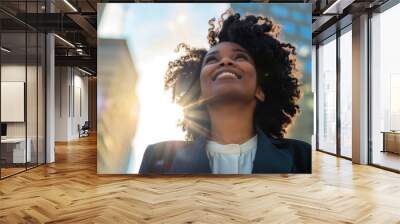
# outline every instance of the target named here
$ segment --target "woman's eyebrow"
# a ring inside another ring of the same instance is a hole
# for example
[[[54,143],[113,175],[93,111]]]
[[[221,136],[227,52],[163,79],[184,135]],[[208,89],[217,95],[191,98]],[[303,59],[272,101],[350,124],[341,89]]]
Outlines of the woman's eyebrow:
[[[247,54],[245,55],[249,55],[250,54],[246,51],[242,49],[236,48],[232,50],[235,52],[241,52]]]
[[[249,54],[248,52],[244,50],[239,48],[236,48],[231,51],[235,52],[239,52],[243,53],[247,55],[249,55]],[[217,50],[207,53],[205,57],[207,57],[213,55],[217,55],[220,53],[218,52],[220,51]]]
[[[212,55],[214,55],[219,54],[218,50],[214,51],[213,51],[206,54],[206,57]]]

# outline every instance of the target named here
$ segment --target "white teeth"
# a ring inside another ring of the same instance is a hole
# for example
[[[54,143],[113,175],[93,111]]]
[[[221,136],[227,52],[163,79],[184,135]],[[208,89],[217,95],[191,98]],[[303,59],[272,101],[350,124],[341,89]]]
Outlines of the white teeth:
[[[218,75],[216,80],[224,78],[236,78],[238,77],[234,74],[229,72],[224,72]]]

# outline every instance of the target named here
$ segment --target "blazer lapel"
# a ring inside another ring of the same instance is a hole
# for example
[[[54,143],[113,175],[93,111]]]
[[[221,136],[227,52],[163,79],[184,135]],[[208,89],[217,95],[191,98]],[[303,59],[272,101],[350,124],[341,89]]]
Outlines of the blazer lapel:
[[[209,164],[209,160],[207,156],[205,147],[207,142],[206,137],[200,137],[191,144],[188,147],[178,151],[170,169],[170,173],[192,174],[207,173],[211,173],[210,165]]]
[[[253,173],[290,173],[292,169],[293,164],[293,160],[291,155],[286,149],[278,148],[272,143],[276,140],[271,139],[266,136],[262,130],[257,127],[256,129],[257,133],[257,149],[255,157],[253,164]]]
[[[276,140],[268,138],[263,132],[262,130],[257,127],[256,129],[257,135],[257,149],[253,165],[253,173],[289,173],[292,171],[293,161],[291,154],[284,148],[277,148],[274,143],[278,143]],[[200,137],[185,148],[178,151],[172,165],[169,173],[178,174],[192,174],[211,173],[211,170],[205,148],[207,141],[205,137]]]

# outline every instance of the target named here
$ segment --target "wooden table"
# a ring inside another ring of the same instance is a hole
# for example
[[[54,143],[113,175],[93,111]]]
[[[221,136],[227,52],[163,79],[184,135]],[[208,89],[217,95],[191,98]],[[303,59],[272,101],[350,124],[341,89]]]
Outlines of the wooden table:
[[[383,133],[383,151],[381,152],[390,152],[398,154],[400,154],[400,131],[384,131],[380,133]]]

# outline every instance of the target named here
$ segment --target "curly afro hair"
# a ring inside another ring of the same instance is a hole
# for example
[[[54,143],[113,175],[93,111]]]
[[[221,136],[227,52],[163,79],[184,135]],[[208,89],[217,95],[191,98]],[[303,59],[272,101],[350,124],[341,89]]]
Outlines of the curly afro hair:
[[[274,23],[268,18],[261,16],[247,15],[243,17],[238,13],[229,10],[222,14],[217,24],[214,18],[209,21],[208,41],[211,47],[222,42],[234,42],[247,50],[254,61],[257,75],[257,85],[261,87],[266,97],[264,102],[258,101],[254,113],[254,125],[258,127],[269,136],[275,138],[283,138],[289,125],[300,111],[298,101],[301,96],[299,78],[300,74],[296,67],[296,56],[295,47],[288,43],[284,43],[279,40],[280,26]],[[165,76],[165,88],[172,90],[173,101],[184,108],[184,117],[180,124],[187,133],[187,140],[193,140],[202,135],[207,135],[210,127],[208,115],[204,102],[200,102],[199,98],[201,94],[200,83],[200,74],[202,67],[202,61],[207,52],[206,49],[193,48],[181,43],[176,51],[184,50],[184,54],[176,60],[170,62]]]

